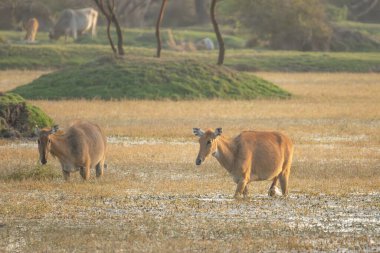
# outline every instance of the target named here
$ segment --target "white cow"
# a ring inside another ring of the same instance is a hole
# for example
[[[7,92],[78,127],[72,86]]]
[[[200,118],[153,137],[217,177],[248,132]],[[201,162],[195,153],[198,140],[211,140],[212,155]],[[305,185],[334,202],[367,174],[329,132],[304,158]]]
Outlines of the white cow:
[[[196,45],[197,49],[202,50],[214,50],[215,48],[214,44],[212,40],[210,38],[206,37],[207,38],[204,38],[196,43]]]
[[[56,24],[53,29],[49,34],[50,39],[58,40],[61,36],[65,36],[65,41],[69,35],[75,39],[80,35],[89,31],[90,31],[93,38],[96,34],[96,27],[97,23],[98,13],[95,9],[91,8],[85,8],[83,9],[79,9],[75,10],[71,9],[65,9],[62,13]]]

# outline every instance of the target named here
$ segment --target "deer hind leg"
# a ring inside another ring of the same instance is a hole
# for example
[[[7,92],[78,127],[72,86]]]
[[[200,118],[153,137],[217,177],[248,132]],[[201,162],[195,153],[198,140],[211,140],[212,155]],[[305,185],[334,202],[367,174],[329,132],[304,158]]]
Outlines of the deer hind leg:
[[[279,177],[282,193],[285,198],[288,194],[288,183],[289,173],[281,173],[281,175]]]
[[[283,196],[287,196],[288,194],[288,183],[290,172],[292,160],[292,153],[291,153],[286,161],[284,162],[283,169],[279,176],[280,183]]]
[[[98,177],[98,178],[103,176],[104,171],[104,167],[105,159],[102,159],[96,166],[96,177]]]

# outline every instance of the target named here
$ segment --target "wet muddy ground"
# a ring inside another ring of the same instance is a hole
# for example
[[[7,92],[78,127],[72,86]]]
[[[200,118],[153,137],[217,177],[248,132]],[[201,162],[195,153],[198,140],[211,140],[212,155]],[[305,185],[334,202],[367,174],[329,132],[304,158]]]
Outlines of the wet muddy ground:
[[[1,248],[8,252],[43,251],[79,251],[100,250],[148,252],[165,251],[204,251],[235,252],[241,250],[258,251],[296,250],[337,251],[359,251],[378,252],[380,248],[380,197],[379,193],[367,194],[350,194],[346,196],[309,195],[293,193],[288,199],[270,198],[264,195],[256,195],[247,201],[236,201],[225,195],[212,194],[208,195],[149,195],[131,194],[121,198],[97,198],[85,199],[89,206],[61,207],[63,199],[70,201],[73,196],[56,193],[46,199],[46,195],[40,196],[47,201],[55,204],[51,213],[35,219],[6,219],[1,221]],[[31,197],[37,197],[39,193],[34,191]]]
[[[179,252],[295,251],[357,251],[380,252],[380,192],[375,190],[351,191],[347,182],[359,189],[368,177],[362,176],[376,169],[379,151],[376,146],[370,149],[364,146],[356,149],[363,157],[356,161],[353,156],[328,156],[327,153],[342,149],[353,150],[349,147],[339,144],[353,138],[366,140],[366,136],[338,136],[334,138],[315,136],[307,139],[297,148],[310,151],[316,158],[324,157],[323,161],[313,162],[311,156],[301,152],[296,156],[290,186],[290,195],[286,198],[279,196],[272,198],[265,194],[271,182],[253,182],[250,186],[249,200],[236,200],[232,198],[235,186],[228,174],[213,160],[209,159],[203,168],[196,167],[192,160],[197,151],[197,143],[188,139],[169,139],[110,137],[110,161],[104,179],[81,182],[77,172],[70,183],[64,183],[60,175],[54,179],[38,181],[30,180],[18,182],[6,181],[1,185],[0,250],[7,252],[82,252],[97,251],[132,252]],[[35,164],[36,144],[32,141],[2,143],[1,150],[17,150],[22,155],[25,151],[25,161],[29,167]],[[329,175],[324,169],[316,170],[320,167],[337,172],[349,164],[358,164],[364,161],[367,169],[357,176],[365,179],[356,183],[355,172],[346,172],[347,181],[339,182],[338,178],[326,179]],[[52,159],[50,168],[59,172],[59,164]],[[325,181],[327,185],[313,185],[313,181]],[[378,186],[378,179],[371,183]],[[310,173],[302,172],[306,167]],[[181,149],[180,155],[173,155]],[[319,180],[318,173],[323,179]]]

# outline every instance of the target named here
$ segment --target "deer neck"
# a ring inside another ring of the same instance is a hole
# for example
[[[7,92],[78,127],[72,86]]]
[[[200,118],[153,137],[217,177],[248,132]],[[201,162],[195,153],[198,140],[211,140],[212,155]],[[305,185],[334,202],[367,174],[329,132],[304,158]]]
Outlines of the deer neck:
[[[213,155],[218,161],[226,170],[231,171],[233,166],[234,160],[234,147],[232,144],[232,140],[223,136],[219,136],[217,140],[217,145],[216,152],[213,153]]]
[[[66,142],[63,136],[61,135],[54,134],[50,136],[51,143],[50,152],[54,157],[57,157],[60,161],[67,160],[69,156],[67,153],[67,150],[65,149],[66,145]]]

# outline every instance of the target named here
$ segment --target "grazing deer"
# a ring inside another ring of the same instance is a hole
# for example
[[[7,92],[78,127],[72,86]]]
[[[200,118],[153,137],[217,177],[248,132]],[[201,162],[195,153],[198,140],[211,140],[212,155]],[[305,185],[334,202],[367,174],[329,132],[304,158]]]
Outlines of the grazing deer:
[[[70,178],[70,173],[79,170],[81,175],[84,180],[88,179],[90,175],[90,168],[95,167],[96,169],[96,176],[98,177],[102,176],[104,167],[106,146],[106,138],[99,127],[97,125],[84,121],[75,121],[65,132],[58,129],[58,125],[51,128],[36,129],[36,133],[38,134],[38,145],[40,160],[43,165],[47,163],[48,154],[50,153],[60,161],[64,178],[66,180]]]
[[[277,184],[280,183],[283,196],[288,195],[288,180],[290,172],[293,154],[293,144],[290,138],[283,134],[278,132],[248,131],[244,131],[234,138],[228,138],[222,135],[222,128],[217,128],[215,131],[211,129],[204,131],[198,128],[193,128],[193,133],[199,137],[200,148],[196,161],[196,165],[201,165],[210,154],[215,157],[218,161],[230,174],[237,185],[236,191],[234,197],[238,198],[242,193],[245,199],[248,194],[248,190],[247,186],[251,181],[272,180],[273,182],[268,193],[270,197],[276,195]]]
[[[26,29],[26,34],[24,40],[28,42],[34,42],[35,40],[36,35],[38,30],[39,24],[38,20],[36,18],[32,18],[28,20],[24,25],[25,31]]]

